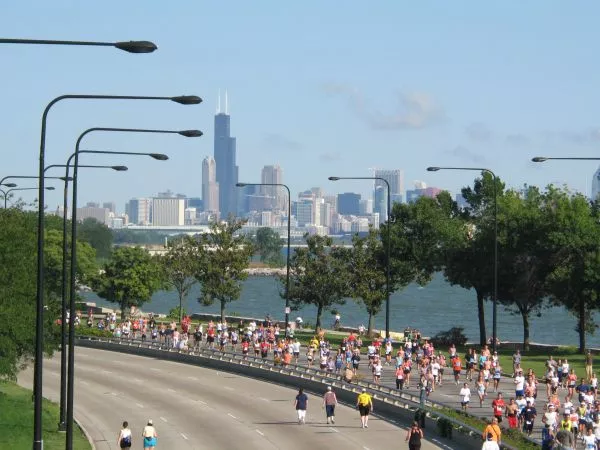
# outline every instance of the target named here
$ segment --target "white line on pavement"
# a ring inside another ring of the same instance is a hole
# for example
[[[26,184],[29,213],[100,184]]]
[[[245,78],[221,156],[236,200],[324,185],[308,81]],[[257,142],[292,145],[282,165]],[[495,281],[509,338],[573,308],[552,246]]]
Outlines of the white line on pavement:
[[[161,420],[166,423],[167,421],[168,423],[167,419],[161,416],[160,415],[160,420]]]
[[[188,438],[185,434],[181,433],[181,436],[186,440],[188,440]]]
[[[169,392],[175,393],[177,391],[173,390],[175,389],[169,388],[166,390]]]
[[[155,371],[160,371],[160,369],[156,368],[150,368],[150,370]]]
[[[81,384],[88,386],[90,384],[86,381],[80,381]]]
[[[451,450],[453,448],[445,444],[434,438],[431,438],[433,439],[429,439],[433,442],[444,448]]]
[[[255,430],[259,435],[264,436],[264,433],[257,429]]]
[[[330,427],[329,426],[329,430],[334,431],[332,432],[338,433],[338,430],[334,428]]]
[[[363,450],[370,450],[368,447],[364,446],[363,445]]]
[[[191,380],[197,381],[198,379],[197,377],[191,376],[186,377]]]
[[[136,403],[136,406],[140,407],[138,408],[143,408],[143,405],[139,403]]]
[[[226,386],[224,386],[224,389],[230,391],[234,391],[234,388]]]
[[[207,403],[201,400],[197,400],[198,403],[205,405],[207,405]]]
[[[112,372],[111,371],[103,370],[102,369],[102,373],[107,374],[111,374]]]
[[[259,397],[260,400],[267,402],[269,402],[269,400],[263,397]]]
[[[142,383],[142,380],[137,378],[136,379],[135,377],[133,381],[137,383]]]
[[[237,420],[237,417],[233,415],[230,413],[228,413],[228,417],[229,416],[232,418]]]

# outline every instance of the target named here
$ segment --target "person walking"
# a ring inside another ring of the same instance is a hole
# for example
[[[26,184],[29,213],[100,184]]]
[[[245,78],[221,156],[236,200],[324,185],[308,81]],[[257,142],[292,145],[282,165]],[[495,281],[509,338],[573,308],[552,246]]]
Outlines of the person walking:
[[[593,357],[590,349],[588,349],[586,354],[585,357],[585,367],[586,377],[588,380],[592,378],[593,370]]]
[[[295,401],[294,406],[297,412],[298,420],[298,424],[305,424],[306,414],[308,399],[307,395],[303,393],[303,389],[300,388],[296,397],[295,396]]]
[[[358,395],[357,399],[357,403],[356,405],[359,410],[362,428],[368,428],[368,423],[369,413],[373,412],[373,408],[372,397],[367,392],[365,388],[363,388],[361,394]]]
[[[325,394],[323,400],[323,406],[326,412],[327,423],[330,424],[330,420],[333,425],[335,422],[335,408],[337,404],[337,398],[335,392],[333,392],[331,386],[328,386]]]
[[[122,428],[119,433],[117,440],[117,444],[119,448],[124,449],[130,449],[132,445],[132,435],[131,431],[128,426],[128,422],[125,420],[122,424]]]
[[[492,436],[492,440],[498,443],[498,445],[501,445],[501,437],[502,433],[500,428],[498,424],[498,421],[496,417],[494,417],[491,423],[487,425],[483,433],[483,439],[487,441],[487,437],[490,433]]]
[[[409,450],[421,450],[421,440],[423,437],[423,432],[419,425],[417,421],[414,421],[412,425],[409,429],[407,433],[405,441],[408,442]]]
[[[156,446],[158,436],[155,428],[153,425],[152,419],[149,419],[146,426],[145,426],[142,434],[143,440],[143,448],[145,449],[154,450]]]

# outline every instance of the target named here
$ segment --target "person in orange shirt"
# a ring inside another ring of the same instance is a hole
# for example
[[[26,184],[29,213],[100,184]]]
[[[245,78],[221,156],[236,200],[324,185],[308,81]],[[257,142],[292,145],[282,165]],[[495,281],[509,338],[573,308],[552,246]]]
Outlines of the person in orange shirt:
[[[492,436],[492,440],[496,442],[497,442],[499,446],[501,443],[501,435],[502,433],[500,428],[498,424],[498,421],[496,417],[492,418],[492,423],[487,425],[482,435],[483,440],[485,441],[489,432]]]
[[[460,358],[458,355],[454,355],[456,356],[452,359],[452,364],[455,381],[456,385],[458,385],[461,371],[461,366],[462,366]]]

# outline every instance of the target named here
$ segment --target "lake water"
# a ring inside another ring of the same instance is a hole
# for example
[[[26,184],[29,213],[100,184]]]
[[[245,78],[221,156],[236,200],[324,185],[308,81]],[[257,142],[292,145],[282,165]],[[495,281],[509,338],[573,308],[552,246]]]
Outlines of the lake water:
[[[418,328],[427,336],[432,336],[441,331],[445,331],[455,326],[464,327],[466,336],[472,341],[479,341],[479,330],[477,316],[476,296],[474,291],[450,285],[438,273],[428,286],[422,288],[416,285],[410,285],[401,292],[394,293],[391,297],[390,312],[390,329],[401,331],[407,326]],[[283,320],[285,300],[278,294],[284,290],[282,284],[274,277],[249,277],[244,283],[240,299],[227,305],[226,313],[242,316],[262,318],[269,312],[273,318]],[[578,345],[578,335],[575,331],[576,319],[563,308],[555,307],[543,310],[540,317],[530,317],[530,337],[532,342],[552,344]],[[498,304],[498,336],[501,340],[522,341],[522,322],[520,316],[513,316]],[[161,291],[154,294],[151,301],[142,306],[143,312],[167,313],[179,304],[176,292]],[[347,300],[346,304],[336,307],[341,315],[343,324],[349,326],[367,325],[368,317],[364,309],[352,300]],[[219,313],[219,305],[204,306],[197,301],[199,294],[199,287],[195,286],[187,300],[187,305],[183,308],[189,313]],[[301,316],[305,322],[314,324],[316,320],[316,307],[305,307],[299,311],[292,311],[291,319]],[[486,330],[489,337],[492,332],[492,302],[486,302]],[[99,298],[93,293],[83,293],[86,300],[95,302],[100,306],[114,307],[115,305]],[[588,346],[593,347],[600,347],[600,335],[588,336]],[[376,327],[381,329],[385,328],[385,314],[384,310],[376,317]],[[323,326],[330,326],[334,318],[326,311],[323,316]]]

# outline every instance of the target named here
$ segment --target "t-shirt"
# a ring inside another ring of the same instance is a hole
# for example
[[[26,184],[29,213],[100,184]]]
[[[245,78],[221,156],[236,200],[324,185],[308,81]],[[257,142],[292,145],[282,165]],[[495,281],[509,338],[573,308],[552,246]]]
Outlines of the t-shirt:
[[[522,391],[524,388],[524,384],[525,380],[523,376],[516,376],[514,380],[515,385],[515,389],[518,391]]]
[[[308,398],[306,394],[302,393],[303,394],[298,394],[296,397],[296,409],[299,410],[306,410],[307,408],[307,404]]]
[[[493,410],[495,416],[502,416],[504,412],[505,407],[505,403],[503,399],[494,399],[492,403]]]
[[[465,402],[465,403],[470,401],[470,397],[471,393],[470,389],[468,387],[466,388],[462,387],[464,388],[461,389],[459,394],[462,400],[460,401]]]
[[[359,406],[369,406],[371,403],[371,396],[367,393],[362,393],[358,395],[357,403],[358,401]]]
[[[587,450],[596,450],[595,437],[593,434],[589,435],[583,435],[584,447]]]

